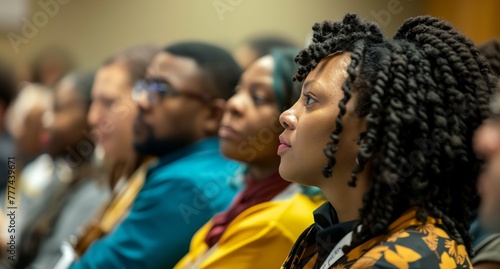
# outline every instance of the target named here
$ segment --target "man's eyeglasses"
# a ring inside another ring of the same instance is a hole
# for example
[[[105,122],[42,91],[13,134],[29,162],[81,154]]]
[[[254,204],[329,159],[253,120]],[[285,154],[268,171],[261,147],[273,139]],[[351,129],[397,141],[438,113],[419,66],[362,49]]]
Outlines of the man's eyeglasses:
[[[183,96],[187,98],[196,99],[202,101],[208,101],[214,98],[211,95],[207,94],[196,93],[184,91],[180,91],[172,87],[171,85],[164,81],[156,80],[139,80],[135,85],[133,90],[132,97],[135,102],[139,101],[143,93],[146,93],[147,97],[147,101],[148,105],[154,105],[159,103],[164,97],[168,98],[170,97]]]

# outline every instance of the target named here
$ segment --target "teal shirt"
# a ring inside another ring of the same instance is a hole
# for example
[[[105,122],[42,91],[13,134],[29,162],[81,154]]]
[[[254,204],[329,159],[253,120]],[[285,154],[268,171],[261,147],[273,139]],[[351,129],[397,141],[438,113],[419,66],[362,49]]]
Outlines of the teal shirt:
[[[152,166],[148,171],[144,185],[137,197],[127,218],[118,226],[114,232],[94,243],[80,259],[69,268],[74,269],[136,269],[160,269],[171,268],[188,252],[191,239],[195,232],[215,214],[226,209],[232,200],[236,190],[229,187],[226,180],[234,174],[239,165],[222,157],[219,152],[219,146],[217,138],[208,138],[159,159],[158,163]]]

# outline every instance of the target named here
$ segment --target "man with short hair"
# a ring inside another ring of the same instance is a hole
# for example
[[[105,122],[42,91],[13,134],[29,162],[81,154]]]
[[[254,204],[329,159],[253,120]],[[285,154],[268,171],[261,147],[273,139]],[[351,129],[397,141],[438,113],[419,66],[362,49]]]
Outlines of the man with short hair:
[[[148,170],[143,189],[139,193],[128,216],[113,233],[94,243],[82,257],[70,267],[76,269],[104,268],[108,269],[135,268],[147,269],[162,268],[172,268],[181,257],[188,251],[190,239],[195,232],[216,213],[226,209],[236,192],[226,185],[227,178],[233,174],[238,165],[225,159],[220,155],[216,136],[225,101],[231,96],[239,78],[241,70],[229,53],[217,47],[202,43],[189,42],[175,44],[166,48],[154,58],[148,69],[146,80],[138,82],[134,90],[134,97],[138,104],[139,112],[134,125],[134,138],[136,149],[139,153],[158,156],[160,160]]]

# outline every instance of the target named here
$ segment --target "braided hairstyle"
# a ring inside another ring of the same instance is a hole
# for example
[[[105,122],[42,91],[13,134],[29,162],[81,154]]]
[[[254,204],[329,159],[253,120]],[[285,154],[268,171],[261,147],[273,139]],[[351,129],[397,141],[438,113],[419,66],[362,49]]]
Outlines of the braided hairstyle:
[[[479,51],[485,56],[489,63],[494,73],[498,76],[500,76],[500,39],[493,39],[478,47]]]
[[[372,185],[363,198],[363,205],[359,212],[361,229],[355,229],[351,245],[345,248],[345,252],[368,239],[388,232],[388,226],[409,208],[418,208],[416,218],[425,224],[428,216],[442,219],[444,227],[453,239],[470,249],[470,239],[468,233],[470,211],[468,206],[474,191],[474,182],[478,174],[480,163],[473,154],[471,139],[474,131],[488,114],[488,99],[495,84],[491,70],[472,42],[441,20],[427,16],[413,18],[406,21],[392,39],[385,39],[378,25],[360,20],[355,14],[347,14],[341,22],[326,22],[315,24],[312,43],[296,57],[299,67],[294,79],[303,81],[322,59],[336,52],[350,52],[351,62],[347,69],[348,76],[342,86],[344,97],[339,103],[340,111],[336,118],[336,126],[324,151],[329,162],[323,171],[324,177],[331,177],[336,160],[335,156],[343,127],[342,120],[351,97],[355,93],[355,112],[358,117],[367,117],[367,129],[358,139],[360,146],[357,158],[357,164],[348,183],[352,187],[356,187],[356,175],[362,171],[367,163],[371,162],[370,179]]]

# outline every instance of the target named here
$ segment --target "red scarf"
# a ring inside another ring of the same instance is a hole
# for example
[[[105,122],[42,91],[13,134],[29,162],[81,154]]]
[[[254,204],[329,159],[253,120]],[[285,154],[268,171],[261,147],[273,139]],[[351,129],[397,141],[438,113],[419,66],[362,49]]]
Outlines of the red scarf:
[[[271,200],[291,184],[291,183],[282,179],[278,172],[265,179],[257,180],[248,173],[245,179],[245,188],[235,199],[230,207],[224,212],[218,214],[213,217],[213,226],[207,234],[205,241],[209,248],[210,248],[217,243],[224,232],[231,222],[240,214],[247,209],[258,204],[266,202]]]

